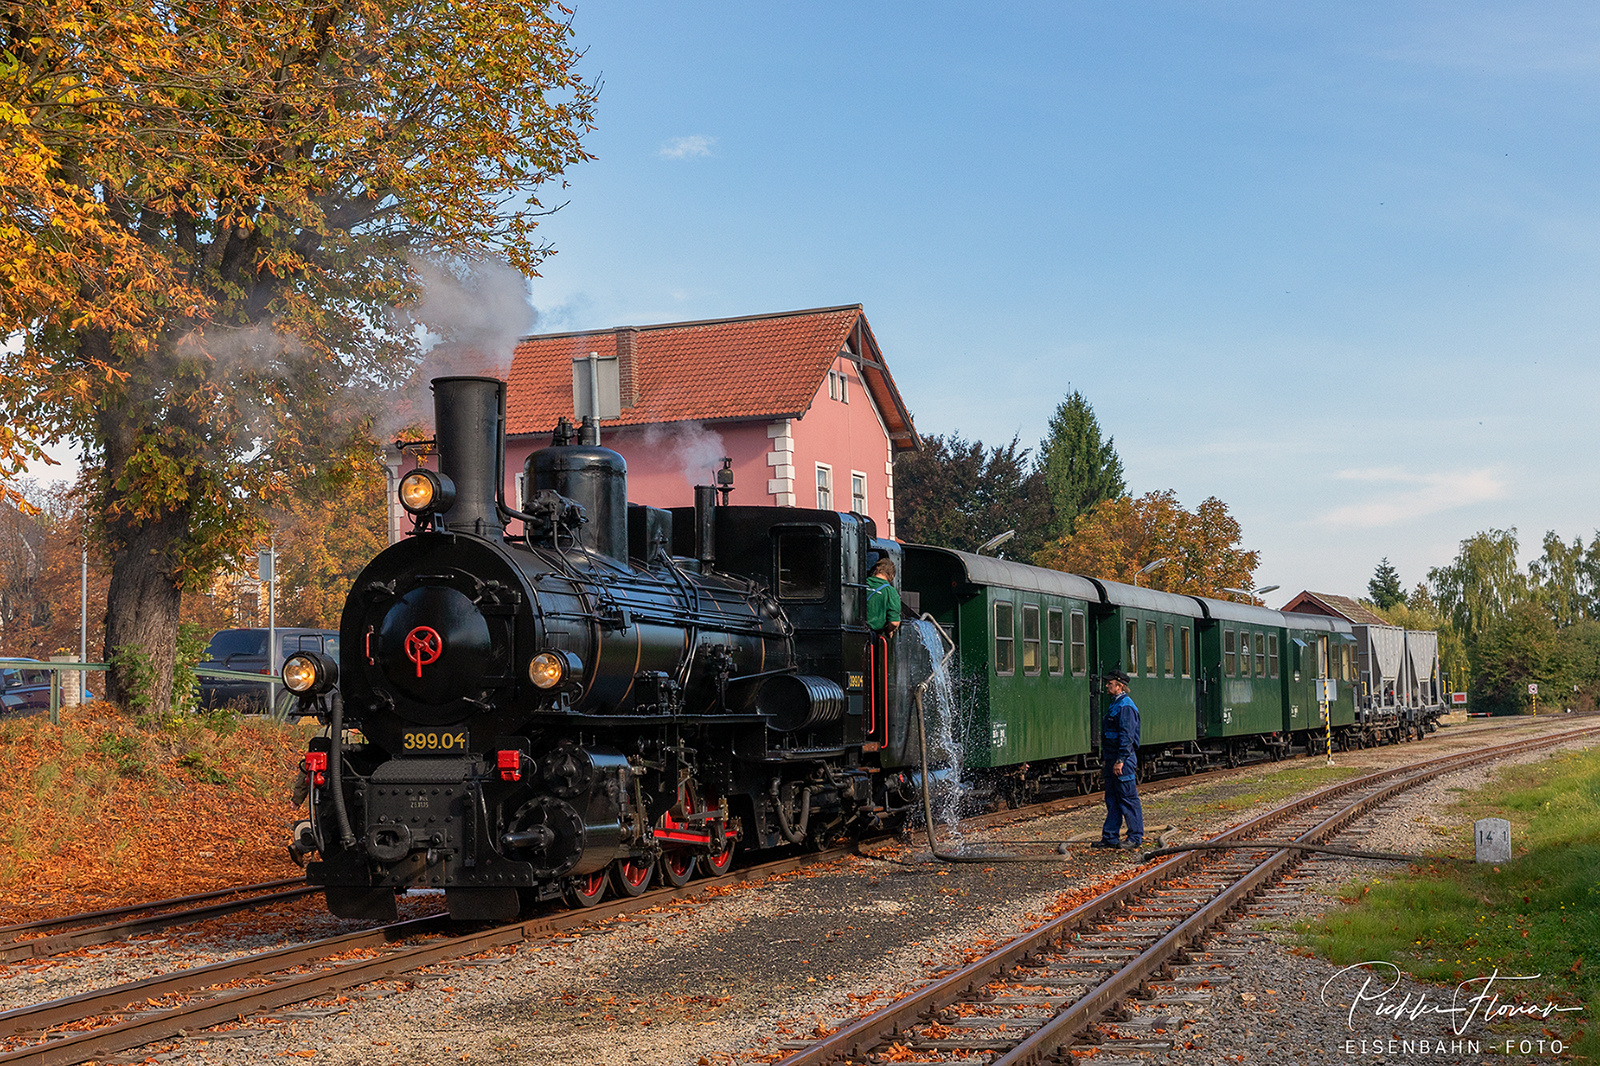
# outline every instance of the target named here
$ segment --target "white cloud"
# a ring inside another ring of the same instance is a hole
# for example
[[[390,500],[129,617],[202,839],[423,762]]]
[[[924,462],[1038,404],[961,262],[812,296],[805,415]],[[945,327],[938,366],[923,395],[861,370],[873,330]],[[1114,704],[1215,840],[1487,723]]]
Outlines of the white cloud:
[[[668,159],[685,159],[699,157],[708,157],[712,155],[711,148],[716,142],[716,138],[703,135],[692,135],[673,138],[662,145],[659,151],[660,157]]]
[[[1371,528],[1396,525],[1448,510],[1501,498],[1506,494],[1507,484],[1498,466],[1476,470],[1430,473],[1413,473],[1397,467],[1338,470],[1335,479],[1385,486],[1385,490],[1362,502],[1335,508],[1321,515],[1318,523],[1335,526]]]

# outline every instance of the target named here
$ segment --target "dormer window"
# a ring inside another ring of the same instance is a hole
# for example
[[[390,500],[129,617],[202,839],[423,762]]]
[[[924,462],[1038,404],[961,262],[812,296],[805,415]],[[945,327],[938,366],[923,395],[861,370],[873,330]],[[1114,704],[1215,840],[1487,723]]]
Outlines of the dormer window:
[[[828,375],[829,393],[830,399],[842,402],[848,403],[848,380],[844,372],[830,370]]]

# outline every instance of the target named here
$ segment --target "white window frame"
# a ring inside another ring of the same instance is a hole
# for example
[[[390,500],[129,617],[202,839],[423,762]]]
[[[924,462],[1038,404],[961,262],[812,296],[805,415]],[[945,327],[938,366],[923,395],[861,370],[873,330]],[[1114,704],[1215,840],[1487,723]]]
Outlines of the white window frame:
[[[816,472],[817,510],[832,510],[832,465],[819,462],[815,464]]]
[[[852,510],[864,516],[869,515],[868,506],[869,501],[867,476],[864,472],[851,470],[851,494]],[[861,491],[858,496],[855,490],[859,482]]]

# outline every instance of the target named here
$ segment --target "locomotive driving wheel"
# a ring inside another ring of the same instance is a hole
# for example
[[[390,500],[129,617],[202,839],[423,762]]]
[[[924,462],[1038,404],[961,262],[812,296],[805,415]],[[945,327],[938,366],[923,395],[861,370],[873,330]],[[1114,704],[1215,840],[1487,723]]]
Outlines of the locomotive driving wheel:
[[[620,896],[631,898],[640,895],[648,888],[655,871],[656,862],[646,859],[635,859],[629,858],[616,860],[610,868],[613,887]]]
[[[588,907],[596,905],[604,899],[608,878],[605,868],[593,873],[572,878],[567,893],[568,901],[578,907]]]

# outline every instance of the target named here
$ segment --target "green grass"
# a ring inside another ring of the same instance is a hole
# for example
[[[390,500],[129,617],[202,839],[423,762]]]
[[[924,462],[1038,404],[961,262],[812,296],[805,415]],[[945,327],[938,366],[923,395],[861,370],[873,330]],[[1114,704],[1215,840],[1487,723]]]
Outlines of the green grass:
[[[1524,999],[1587,1008],[1581,1013],[1557,1014],[1539,1023],[1588,1061],[1600,1061],[1600,1030],[1591,1019],[1600,1002],[1600,750],[1577,753],[1559,753],[1536,763],[1506,768],[1488,788],[1463,797],[1456,806],[1464,828],[1453,837],[1451,852],[1471,858],[1474,848],[1472,821],[1484,817],[1503,817],[1512,823],[1513,858],[1501,866],[1441,863],[1416,868],[1392,880],[1351,884],[1341,894],[1348,905],[1300,927],[1306,944],[1338,965],[1385,959],[1420,979],[1450,986],[1499,971],[1501,975],[1541,975],[1521,988]]]

